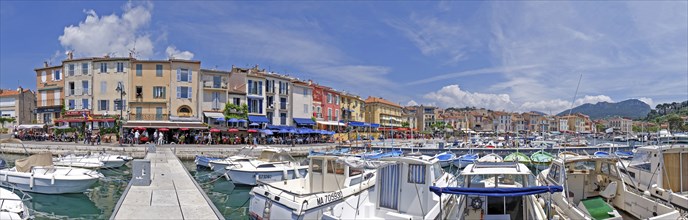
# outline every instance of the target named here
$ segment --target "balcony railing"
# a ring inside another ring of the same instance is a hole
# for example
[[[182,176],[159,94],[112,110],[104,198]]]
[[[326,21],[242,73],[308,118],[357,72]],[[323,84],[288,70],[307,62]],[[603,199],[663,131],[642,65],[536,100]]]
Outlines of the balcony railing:
[[[203,83],[203,87],[206,88],[226,89],[227,89],[227,83],[223,82],[219,83],[215,83],[214,81],[204,81]]]
[[[154,121],[165,121],[169,120],[169,115],[167,114],[140,114],[132,113],[131,112],[129,120],[135,120]]]
[[[36,103],[37,105],[37,107],[52,106],[59,106],[64,104],[64,99],[60,98],[61,99],[40,99],[40,95],[38,95],[38,99]]]

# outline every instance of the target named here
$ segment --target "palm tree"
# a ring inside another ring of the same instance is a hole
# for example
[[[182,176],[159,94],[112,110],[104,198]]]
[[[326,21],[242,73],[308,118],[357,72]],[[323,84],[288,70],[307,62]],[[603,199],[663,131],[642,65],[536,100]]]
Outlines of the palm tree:
[[[12,117],[0,117],[0,125],[3,129],[5,124],[5,123],[10,122],[8,123],[12,123],[16,121],[16,119]]]

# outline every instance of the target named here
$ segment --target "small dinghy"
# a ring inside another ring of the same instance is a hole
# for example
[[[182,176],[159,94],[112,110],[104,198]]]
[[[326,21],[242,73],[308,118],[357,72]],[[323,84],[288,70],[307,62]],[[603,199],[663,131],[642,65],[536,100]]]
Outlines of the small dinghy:
[[[12,191],[8,190],[4,188],[0,188],[0,219],[13,219],[11,220],[18,219],[22,220],[29,219],[33,219],[30,215],[28,207],[25,206],[23,202],[28,199],[24,199]],[[22,194],[30,199],[31,197],[27,194]]]
[[[530,158],[526,155],[522,153],[518,152],[514,152],[506,156],[504,159],[505,162],[514,162],[525,163],[529,163],[531,162]]]
[[[499,162],[503,162],[503,158],[499,155],[494,153],[491,153],[484,156],[477,160],[477,161],[482,163],[487,162],[492,162],[494,163]]]
[[[450,165],[455,158],[456,160],[456,155],[452,152],[449,151],[441,153],[435,155],[434,158],[437,158],[440,162],[440,164],[442,167],[446,167]]]
[[[470,164],[474,163],[475,161],[479,159],[479,158],[478,154],[466,154],[456,158],[453,162],[454,166],[458,167],[459,168],[463,168]]]
[[[555,157],[551,154],[543,150],[541,150],[534,153],[530,156],[531,161],[534,163],[550,163],[554,158]]]

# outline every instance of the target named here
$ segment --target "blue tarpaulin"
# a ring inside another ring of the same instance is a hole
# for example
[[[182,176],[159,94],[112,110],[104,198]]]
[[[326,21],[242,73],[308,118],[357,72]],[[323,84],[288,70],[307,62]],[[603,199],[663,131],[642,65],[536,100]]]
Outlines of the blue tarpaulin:
[[[498,197],[513,196],[521,196],[539,194],[546,193],[563,192],[563,186],[538,186],[518,188],[477,188],[455,187],[440,187],[430,186],[430,191],[431,191],[438,195],[444,194],[465,195],[490,196]]]
[[[248,118],[250,122],[255,123],[269,123],[269,121],[266,116],[257,116],[249,115]]]
[[[299,125],[314,125],[317,123],[310,118],[293,118],[294,122]]]

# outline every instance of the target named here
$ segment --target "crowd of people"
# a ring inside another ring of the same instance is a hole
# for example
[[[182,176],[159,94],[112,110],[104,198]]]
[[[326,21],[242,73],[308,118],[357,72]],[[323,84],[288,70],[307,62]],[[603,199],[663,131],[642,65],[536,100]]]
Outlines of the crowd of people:
[[[307,144],[331,142],[332,138],[327,138],[320,135],[282,135],[268,136],[257,133],[216,133],[198,130],[194,131],[185,131],[165,132],[153,130],[152,134],[145,129],[131,129],[126,132],[123,140],[123,144],[133,145],[136,144],[155,143],[159,145],[166,144],[185,144],[208,145],[237,145],[241,144],[258,145],[271,145],[275,144],[282,145]]]

